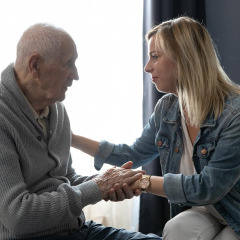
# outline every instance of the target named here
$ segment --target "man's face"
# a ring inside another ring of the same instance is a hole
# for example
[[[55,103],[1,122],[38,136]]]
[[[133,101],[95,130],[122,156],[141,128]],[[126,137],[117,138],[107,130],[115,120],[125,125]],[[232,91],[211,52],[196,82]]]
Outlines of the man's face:
[[[72,85],[73,80],[79,80],[77,69],[75,65],[75,62],[77,58],[77,52],[75,44],[71,39],[66,39],[63,44],[59,57],[50,64],[43,64],[42,69],[39,76],[40,84],[41,85],[39,90],[40,96],[46,100],[51,104],[57,101],[63,101],[65,98],[65,93],[68,87]]]

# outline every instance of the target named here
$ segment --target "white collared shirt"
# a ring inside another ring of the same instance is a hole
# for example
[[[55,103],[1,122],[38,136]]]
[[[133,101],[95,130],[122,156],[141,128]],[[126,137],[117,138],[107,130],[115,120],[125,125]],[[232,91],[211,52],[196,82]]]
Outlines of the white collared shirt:
[[[41,127],[43,129],[44,135],[47,139],[48,134],[49,120],[48,121],[49,112],[49,108],[48,106],[46,107],[41,111],[40,116],[33,108],[33,112],[34,116],[38,123]]]

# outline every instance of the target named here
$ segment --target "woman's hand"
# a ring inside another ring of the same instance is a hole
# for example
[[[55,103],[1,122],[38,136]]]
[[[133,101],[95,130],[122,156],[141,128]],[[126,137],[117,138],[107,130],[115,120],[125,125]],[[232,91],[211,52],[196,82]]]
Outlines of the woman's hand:
[[[109,191],[109,193],[107,197],[103,199],[106,201],[110,200],[113,201],[122,201],[125,199],[129,199],[135,196],[139,196],[141,193],[141,192],[138,187],[138,182],[139,180],[145,172],[144,170],[139,170],[141,174],[142,175],[138,175],[133,178],[132,179],[131,184],[129,181],[128,183],[126,182],[121,185],[122,184],[116,183]],[[134,164],[130,161],[122,165],[121,168],[127,169],[131,169],[133,165]]]
[[[145,172],[144,170],[131,170],[132,163],[129,162],[121,166],[120,168],[115,167],[108,169],[108,170],[92,179],[99,187],[102,193],[102,196],[104,200],[119,201],[121,201],[127,198],[132,198],[136,189],[132,187],[132,184],[139,180]]]

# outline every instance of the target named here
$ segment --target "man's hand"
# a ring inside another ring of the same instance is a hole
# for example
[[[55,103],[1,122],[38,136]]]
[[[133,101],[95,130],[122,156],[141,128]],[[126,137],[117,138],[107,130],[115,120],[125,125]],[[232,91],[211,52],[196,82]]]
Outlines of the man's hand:
[[[118,184],[115,184],[114,188],[110,189],[109,194],[109,198],[104,200],[118,201],[121,201],[125,199],[131,199],[132,197],[141,195],[141,191],[139,188],[139,179],[134,182],[130,185],[127,185],[125,182],[122,187]],[[127,162],[121,166],[122,168],[131,169],[133,165],[133,163],[134,162],[131,161]],[[145,170],[141,173],[145,174]]]
[[[140,179],[145,172],[146,171],[140,170],[136,170],[134,171],[130,169],[132,166],[132,162],[127,162],[120,168],[112,167],[114,168],[109,169],[105,172],[97,176],[93,179],[99,187],[102,193],[102,196],[104,200],[121,201],[127,198],[132,198],[136,189],[136,184],[133,184]]]
[[[109,197],[103,200],[107,201],[109,200],[117,202],[117,201],[121,201],[127,199],[131,199],[132,197],[141,195],[141,191],[139,188],[139,179],[137,180],[132,184],[129,186],[125,182],[121,188],[117,183],[114,187],[115,188],[110,189],[109,193]]]

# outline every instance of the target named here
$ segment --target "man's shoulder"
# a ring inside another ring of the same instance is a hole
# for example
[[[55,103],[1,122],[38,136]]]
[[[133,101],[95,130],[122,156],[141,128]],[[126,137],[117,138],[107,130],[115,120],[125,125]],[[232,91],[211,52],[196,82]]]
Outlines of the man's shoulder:
[[[7,125],[4,123],[9,123],[14,116],[12,110],[9,108],[13,105],[11,105],[11,101],[8,100],[10,99],[7,99],[1,96],[1,92],[0,93],[0,122],[1,128],[3,125]],[[1,91],[1,87],[0,90]]]
[[[6,109],[10,108],[15,104],[14,101],[14,100],[11,94],[8,90],[2,83],[1,81],[0,84],[0,107],[4,109],[6,108]],[[1,110],[0,112],[1,114]]]

